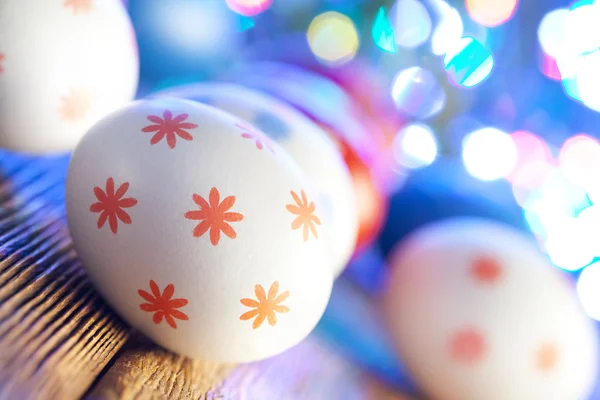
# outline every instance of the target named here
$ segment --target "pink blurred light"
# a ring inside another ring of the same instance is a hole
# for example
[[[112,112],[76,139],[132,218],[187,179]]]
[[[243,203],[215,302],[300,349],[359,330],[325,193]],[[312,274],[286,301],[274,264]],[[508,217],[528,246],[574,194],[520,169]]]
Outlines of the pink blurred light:
[[[511,174],[507,178],[513,185],[529,189],[538,187],[542,184],[548,173],[552,170],[553,160],[552,154],[549,147],[545,141],[534,134],[526,131],[516,131],[510,135],[516,145],[518,157],[517,163]]]
[[[273,0],[226,0],[226,3],[231,10],[239,14],[250,17],[257,15],[267,10],[272,4]]]
[[[541,49],[539,59],[539,67],[542,73],[547,77],[553,80],[560,81],[561,79],[561,74],[559,69],[555,58],[549,55],[542,50]]]

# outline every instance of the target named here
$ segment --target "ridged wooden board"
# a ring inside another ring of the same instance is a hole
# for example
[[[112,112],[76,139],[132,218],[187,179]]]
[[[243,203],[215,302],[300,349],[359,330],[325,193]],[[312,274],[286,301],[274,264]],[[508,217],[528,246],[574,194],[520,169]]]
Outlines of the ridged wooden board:
[[[103,303],[88,280],[74,252],[64,219],[63,204],[64,169],[55,169],[52,162],[35,162],[3,155],[0,162],[2,176],[0,183],[0,399],[55,398],[68,399],[81,397],[127,339],[128,329]]]
[[[86,397],[86,399],[103,399],[107,400],[128,399],[204,399],[213,387],[221,383],[229,374],[234,367],[233,365],[218,364],[190,359],[174,354],[156,346],[137,333],[112,365]]]

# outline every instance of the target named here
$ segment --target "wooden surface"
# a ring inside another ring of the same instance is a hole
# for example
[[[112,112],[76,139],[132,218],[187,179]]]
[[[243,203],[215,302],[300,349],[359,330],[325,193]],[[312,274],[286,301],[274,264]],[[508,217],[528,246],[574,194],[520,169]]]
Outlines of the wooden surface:
[[[40,200],[44,195],[53,196],[61,181],[60,176],[49,174],[43,167],[30,164],[11,163],[10,167],[3,165],[3,172],[11,178],[4,178],[0,184],[0,313],[0,398],[76,398],[82,395],[126,340],[128,328],[106,308],[87,279],[76,257],[59,207]]]
[[[354,363],[343,357],[319,335],[314,335],[286,353],[265,361],[242,366],[222,365],[186,359],[159,348],[137,333],[133,333],[103,302],[89,281],[72,247],[64,216],[64,181],[67,159],[24,159],[0,152],[0,399],[170,399],[175,398],[198,399],[298,400],[303,399],[362,399],[401,400],[405,399],[377,382]]]
[[[136,335],[87,396],[86,399],[144,399],[148,398],[165,399],[181,398],[188,399],[199,399],[208,394],[211,388],[224,380],[235,367],[231,365],[224,365],[189,359],[173,354],[154,345],[140,335]]]

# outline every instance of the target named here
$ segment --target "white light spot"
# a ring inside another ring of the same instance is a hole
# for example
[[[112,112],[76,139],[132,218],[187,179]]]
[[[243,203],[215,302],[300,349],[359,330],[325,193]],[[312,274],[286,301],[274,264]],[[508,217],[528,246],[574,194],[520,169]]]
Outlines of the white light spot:
[[[518,154],[516,146],[509,134],[494,128],[483,128],[468,135],[463,142],[463,152],[462,156],[465,167],[470,174],[475,177],[482,180],[489,181],[499,179],[511,173],[517,162]]]
[[[438,151],[437,141],[433,132],[428,126],[421,124],[412,124],[402,129],[397,135],[394,140],[394,153],[396,161],[400,164],[408,168],[419,168],[430,165],[436,159]]]

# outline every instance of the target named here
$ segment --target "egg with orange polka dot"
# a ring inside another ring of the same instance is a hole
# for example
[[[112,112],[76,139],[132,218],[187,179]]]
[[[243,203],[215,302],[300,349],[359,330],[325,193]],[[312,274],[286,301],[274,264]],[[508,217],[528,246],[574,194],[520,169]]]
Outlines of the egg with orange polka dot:
[[[570,281],[548,262],[531,240],[520,233],[497,223],[474,219],[455,219],[426,226],[399,245],[390,258],[391,272],[384,300],[385,315],[399,355],[423,389],[434,400],[586,400],[593,390],[597,372],[599,346],[595,326],[583,312]]]
[[[87,130],[97,121],[110,112],[124,105],[134,97],[137,89],[139,64],[136,40],[131,22],[121,0],[3,0],[0,4],[0,147],[32,153],[61,152],[72,149]]]

